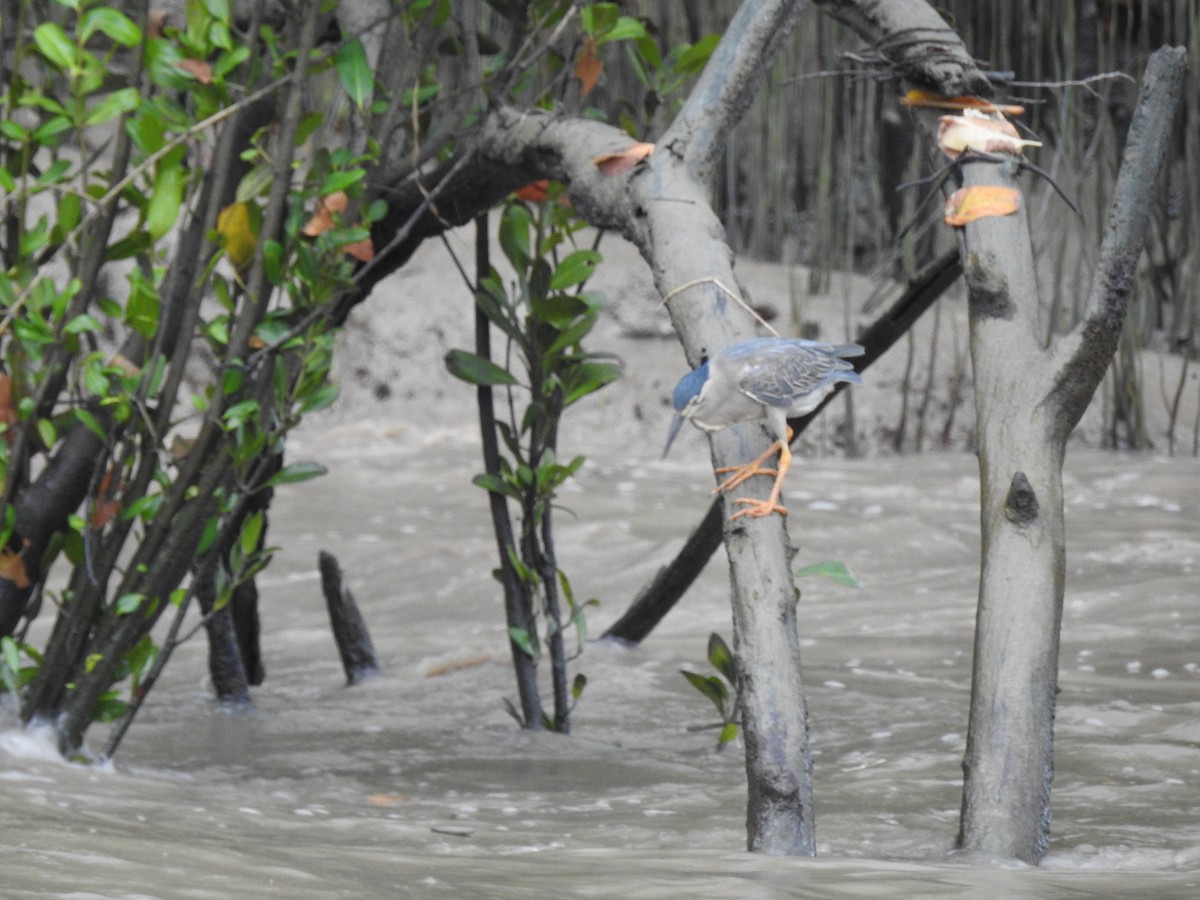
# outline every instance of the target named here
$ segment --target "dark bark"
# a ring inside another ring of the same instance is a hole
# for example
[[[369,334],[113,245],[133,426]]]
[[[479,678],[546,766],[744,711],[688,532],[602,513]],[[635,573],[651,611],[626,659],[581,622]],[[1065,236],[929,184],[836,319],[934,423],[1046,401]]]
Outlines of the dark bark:
[[[345,586],[341,570],[335,557],[328,552],[320,551],[318,558],[322,587],[330,618],[332,630],[349,686],[379,674],[380,668],[365,621],[349,588]]]
[[[488,491],[489,505],[498,552],[500,581],[503,591],[507,627],[531,635],[535,634],[533,600],[528,588],[518,576],[509,553],[516,548],[515,534],[504,496]],[[536,661],[510,636],[509,645],[516,675],[522,727],[532,730],[543,729],[543,713],[537,681]],[[500,458],[492,386],[480,385],[477,389],[477,406],[480,422],[482,451],[485,473],[500,477]],[[485,214],[476,220],[475,260],[477,281],[481,281],[491,269],[487,218]],[[476,306],[475,317],[475,353],[485,359],[491,359],[490,324],[485,314]]]
[[[991,87],[958,36],[932,6],[923,0],[814,0],[823,11],[847,25],[872,46],[905,80],[943,94],[990,96]]]
[[[672,561],[661,569],[654,578],[638,595],[623,615],[601,636],[636,644],[646,637],[690,587],[721,544],[722,502],[716,500]],[[862,372],[879,359],[958,278],[962,270],[958,251],[951,251],[932,263],[914,278],[902,296],[856,340],[864,346],[864,355],[852,360],[857,371]],[[796,440],[845,385],[841,383],[818,409],[805,416],[789,420]]]
[[[217,552],[209,552],[199,563],[193,575],[192,591],[205,618],[205,628],[208,639],[208,667],[215,695],[220,702],[232,705],[246,705],[250,703],[249,685],[239,646],[231,609],[229,604],[217,610],[217,571],[221,563]]]

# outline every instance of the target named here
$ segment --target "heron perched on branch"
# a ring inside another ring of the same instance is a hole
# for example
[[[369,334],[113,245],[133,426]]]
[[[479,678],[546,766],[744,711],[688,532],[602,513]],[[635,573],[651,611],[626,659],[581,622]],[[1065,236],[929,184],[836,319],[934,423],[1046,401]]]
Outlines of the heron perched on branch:
[[[761,337],[727,346],[680,380],[674,391],[673,402],[676,413],[663,454],[664,458],[685,419],[709,433],[743,421],[764,418],[776,441],[764,454],[745,464],[717,469],[718,474],[730,473],[715,492],[729,491],[757,474],[774,476],[775,482],[767,500],[738,498],[733,502],[745,506],[731,517],[764,517],[774,512],[787,515],[779,501],[783,483],[791,461],[790,443],[793,433],[786,420],[813,411],[839,382],[863,383],[846,358],[862,355],[864,348],[856,344],[839,344],[773,337]],[[778,450],[779,466],[771,470],[762,466]]]

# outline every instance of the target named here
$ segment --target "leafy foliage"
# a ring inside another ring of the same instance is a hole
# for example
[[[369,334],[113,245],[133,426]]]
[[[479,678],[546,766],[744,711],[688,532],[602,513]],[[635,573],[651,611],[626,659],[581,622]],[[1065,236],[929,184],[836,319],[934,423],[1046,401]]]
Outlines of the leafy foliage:
[[[129,721],[175,644],[156,645],[149,631],[167,609],[181,622],[200,582],[187,576],[192,565],[212,567],[217,592],[206,615],[220,614],[237,590],[270,562],[262,500],[276,486],[308,480],[324,470],[310,463],[281,464],[285,437],[304,414],[327,407],[337,394],[330,382],[334,306],[353,286],[355,259],[346,248],[368,237],[343,206],[315,236],[301,227],[328,194],[339,189],[357,209],[375,152],[318,152],[300,161],[301,111],[256,131],[242,115],[248,85],[302,99],[302,66],[334,67],[348,99],[361,105],[372,82],[363,57],[346,47],[332,59],[310,55],[316,27],[289,49],[237,39],[228,2],[188,3],[186,21],[160,29],[93,0],[81,0],[17,36],[11,57],[26,64],[7,72],[0,108],[0,184],[7,195],[0,241],[0,383],[0,474],[3,484],[0,555],[1,674],[5,690],[22,696],[22,717],[55,720],[64,753],[74,753],[91,721]],[[22,641],[18,623],[36,616],[48,576],[57,566],[66,570],[62,592],[49,595],[61,611],[44,655]],[[185,374],[206,366],[211,377],[189,393]],[[237,134],[246,134],[248,149],[235,156]],[[385,208],[376,204],[359,215],[378,218]],[[99,166],[92,147],[107,147]]]
[[[520,535],[505,547],[505,560],[523,592],[521,619],[533,619],[539,606],[547,620],[545,641],[549,649],[556,688],[556,713],[546,726],[563,731],[568,729],[569,708],[582,692],[587,679],[577,676],[568,692],[560,596],[567,604],[567,623],[574,623],[581,650],[586,634],[585,609],[598,601],[577,602],[569,581],[557,566],[550,528],[551,509],[558,488],[582,466],[582,455],[563,463],[556,452],[559,421],[567,408],[617,378],[621,369],[615,359],[583,350],[582,342],[595,324],[601,300],[583,289],[601,257],[595,248],[577,248],[573,239],[583,225],[558,199],[558,189],[551,189],[542,202],[527,202],[514,197],[504,206],[499,225],[499,243],[517,277],[513,286],[507,290],[494,267],[481,279],[476,298],[477,310],[507,339],[503,366],[482,355],[453,349],[446,356],[447,369],[458,378],[480,387],[502,387],[506,393],[508,416],[494,426],[505,453],[493,461],[494,469],[475,476],[474,484],[517,505],[521,519]],[[532,662],[540,656],[535,622],[515,620],[510,613],[509,635],[515,647]]]

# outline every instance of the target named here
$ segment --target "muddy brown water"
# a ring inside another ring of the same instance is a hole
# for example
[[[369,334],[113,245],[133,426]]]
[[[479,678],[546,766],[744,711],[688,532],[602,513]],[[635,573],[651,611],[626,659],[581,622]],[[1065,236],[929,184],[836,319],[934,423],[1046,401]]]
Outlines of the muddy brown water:
[[[1066,469],[1069,547],[1051,849],[1039,869],[952,856],[960,797],[978,552],[977,480],[973,457],[953,454],[873,461],[810,460],[796,465],[786,497],[798,565],[844,559],[863,582],[860,590],[805,578],[799,614],[814,750],[819,858],[770,859],[744,853],[745,779],[740,747],[714,754],[711,706],[677,674],[682,667],[702,668],[708,633],[731,634],[725,561],[718,555],[688,596],[640,648],[590,643],[575,665],[590,679],[568,738],[519,732],[501,704],[514,694],[483,494],[468,484],[478,453],[468,436],[449,433],[419,441],[367,428],[302,439],[293,454],[328,464],[329,476],[282,492],[273,517],[272,543],[284,548],[262,580],[267,683],[255,691],[253,712],[230,714],[211,702],[200,641],[182,647],[109,770],[66,764],[55,759],[44,736],[7,729],[0,736],[1,859],[4,897],[666,897],[1197,896],[1200,888],[1200,462],[1088,452],[1070,454]],[[614,619],[704,511],[710,482],[699,440],[666,462],[615,454],[589,465],[563,493],[558,532],[560,559],[579,595],[602,600],[590,617],[593,636]],[[347,690],[331,640],[315,567],[319,548],[338,554],[385,666],[381,677]]]

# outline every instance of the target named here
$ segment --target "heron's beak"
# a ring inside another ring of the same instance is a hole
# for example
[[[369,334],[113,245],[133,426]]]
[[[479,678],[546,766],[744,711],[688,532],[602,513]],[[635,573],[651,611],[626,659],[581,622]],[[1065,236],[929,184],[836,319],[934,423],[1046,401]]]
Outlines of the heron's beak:
[[[673,442],[677,435],[684,420],[682,415],[676,413],[671,425],[663,452],[661,457],[665,459]]]

